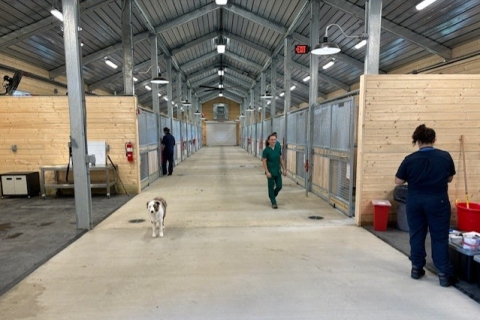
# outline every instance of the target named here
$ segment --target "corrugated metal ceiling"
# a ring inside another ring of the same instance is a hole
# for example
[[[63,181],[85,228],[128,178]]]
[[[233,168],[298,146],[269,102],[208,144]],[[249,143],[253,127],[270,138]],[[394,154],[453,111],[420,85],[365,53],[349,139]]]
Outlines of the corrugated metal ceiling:
[[[290,28],[295,44],[308,42],[310,31],[310,8],[308,0],[229,0],[227,6],[218,7],[213,0],[133,0],[132,24],[134,39],[134,74],[137,80],[135,91],[143,105],[151,106],[151,93],[143,87],[152,75],[149,71],[151,55],[149,24],[155,30],[168,53],[160,55],[159,68],[163,73],[166,69],[165,57],[171,55],[180,69],[182,77],[201,100],[214,97],[199,86],[216,86],[221,82],[216,72],[220,66],[226,69],[223,84],[230,97],[240,100],[248,94],[251,83],[259,82],[262,69],[269,65],[273,53],[278,53],[276,89],[283,89],[283,44],[286,33]],[[440,0],[421,12],[414,8],[421,0],[383,0],[380,72],[387,72],[414,61],[436,55],[449,59],[453,48],[480,38],[480,2],[464,0]],[[65,59],[62,23],[50,14],[52,6],[61,7],[61,1],[49,0],[0,1],[0,52],[49,71],[52,80],[65,74]],[[113,93],[123,93],[122,67],[123,62],[121,17],[123,0],[80,0],[80,18],[84,79],[90,90],[102,88]],[[358,81],[361,74],[365,49],[355,50],[356,39],[344,37],[338,28],[330,28],[329,38],[340,45],[342,52],[336,55],[336,66],[326,70],[320,68],[332,57],[320,57],[319,95],[325,95],[341,88],[345,90]],[[320,0],[320,32],[322,36],[327,25],[335,23],[341,26],[348,35],[363,33],[365,0]],[[302,81],[308,74],[309,56],[293,55],[292,81],[298,86],[292,99],[295,103],[308,102],[308,84]],[[227,52],[223,55],[217,54],[215,40],[222,33],[227,41]],[[103,61],[107,56],[121,67],[116,70],[109,67]],[[267,69],[267,83],[270,83],[270,70]],[[162,95],[166,94],[165,85],[160,91]],[[174,85],[174,100],[178,96]],[[163,98],[160,107],[165,108]]]

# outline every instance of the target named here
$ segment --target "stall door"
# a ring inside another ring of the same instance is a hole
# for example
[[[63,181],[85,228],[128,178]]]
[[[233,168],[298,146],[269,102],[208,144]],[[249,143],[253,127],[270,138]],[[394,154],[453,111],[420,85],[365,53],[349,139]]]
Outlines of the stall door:
[[[206,146],[233,146],[237,144],[236,129],[236,123],[232,121],[228,122],[227,121],[223,122],[208,121],[206,124]]]

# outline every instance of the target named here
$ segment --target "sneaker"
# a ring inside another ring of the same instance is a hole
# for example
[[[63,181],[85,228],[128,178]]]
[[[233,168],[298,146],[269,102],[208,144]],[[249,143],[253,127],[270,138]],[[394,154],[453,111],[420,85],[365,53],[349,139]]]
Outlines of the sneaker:
[[[450,275],[443,274],[439,274],[439,282],[440,286],[444,287],[448,287],[457,283],[457,279],[454,276]]]
[[[278,209],[278,205],[276,204],[272,204],[272,208],[277,209]]]
[[[422,268],[420,268],[412,267],[411,272],[411,278],[416,280],[419,279],[425,275],[425,270]]]

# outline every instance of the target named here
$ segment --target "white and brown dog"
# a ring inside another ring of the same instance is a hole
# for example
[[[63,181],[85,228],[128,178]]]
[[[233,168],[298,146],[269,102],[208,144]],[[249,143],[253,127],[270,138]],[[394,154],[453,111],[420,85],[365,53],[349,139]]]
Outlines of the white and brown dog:
[[[156,230],[158,227],[159,231],[159,236],[162,237],[164,236],[165,219],[166,213],[167,203],[164,198],[160,197],[156,197],[147,203],[147,208],[150,214],[152,227],[152,236],[153,238],[157,237]]]

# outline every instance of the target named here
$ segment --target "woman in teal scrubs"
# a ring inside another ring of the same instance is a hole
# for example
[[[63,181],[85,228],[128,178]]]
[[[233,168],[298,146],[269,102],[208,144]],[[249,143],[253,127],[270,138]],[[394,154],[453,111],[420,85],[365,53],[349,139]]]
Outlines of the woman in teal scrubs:
[[[282,188],[282,174],[286,177],[286,171],[284,166],[284,162],[281,156],[282,155],[281,148],[275,148],[277,139],[275,134],[270,134],[267,140],[268,144],[263,151],[262,156],[262,161],[264,170],[267,178],[268,192],[270,200],[272,204],[272,208],[277,209],[278,207],[276,200],[276,197]]]

